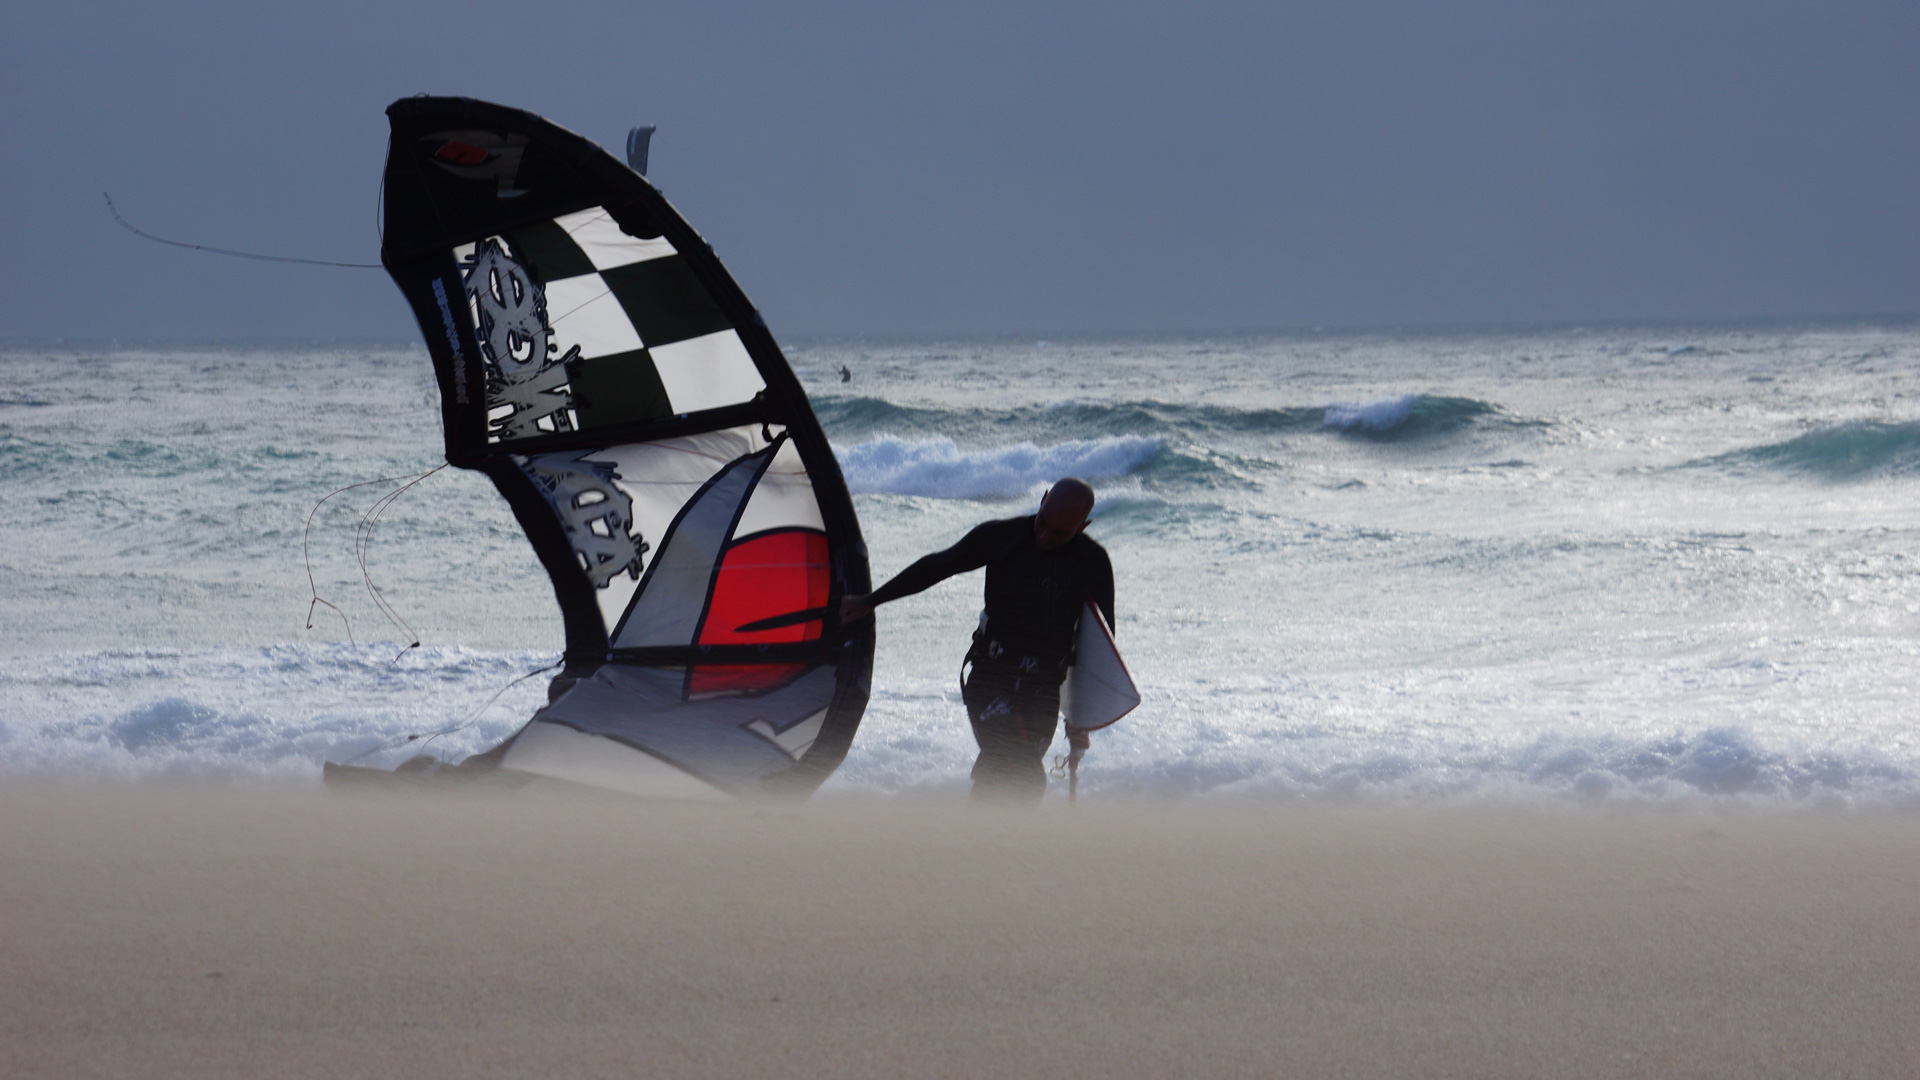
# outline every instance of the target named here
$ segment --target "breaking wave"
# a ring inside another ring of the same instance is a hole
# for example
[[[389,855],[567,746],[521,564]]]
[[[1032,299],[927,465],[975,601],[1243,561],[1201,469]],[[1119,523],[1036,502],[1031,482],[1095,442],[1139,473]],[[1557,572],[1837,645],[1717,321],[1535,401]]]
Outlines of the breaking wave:
[[[1096,438],[1121,435],[1152,435],[1197,438],[1210,434],[1309,431],[1320,425],[1321,410],[1310,408],[1246,409],[1212,405],[1174,404],[1151,400],[1123,401],[1072,399],[1007,409],[926,407],[901,405],[874,398],[850,397],[816,399],[814,409],[829,435],[841,440],[908,430],[964,438],[987,438],[1017,434],[1043,433],[1055,437]]]
[[[865,442],[835,449],[849,488],[854,494],[890,494],[945,498],[991,498],[1023,495],[1062,476],[1079,476],[1089,480],[1110,479],[1136,470],[1162,450],[1159,438],[1131,436],[1065,442],[1043,447],[1027,442],[978,450],[962,450],[948,437],[914,440],[884,435]]]
[[[1066,399],[1047,404],[1004,409],[909,406],[866,397],[824,398],[815,402],[815,410],[828,434],[840,441],[911,431],[966,440],[1024,437],[1095,439],[1118,436],[1156,436],[1205,443],[1227,436],[1302,434],[1327,431],[1384,440],[1440,435],[1479,425],[1538,426],[1537,422],[1509,416],[1493,404],[1467,398],[1411,394],[1377,401],[1336,403],[1322,407],[1245,408],[1211,404],[1176,404],[1153,400]]]
[[[1501,416],[1498,407],[1474,399],[1418,394],[1365,402],[1333,403],[1324,410],[1324,426],[1346,434],[1382,440],[1390,440],[1447,434]],[[1525,423],[1506,418],[1508,423]]]

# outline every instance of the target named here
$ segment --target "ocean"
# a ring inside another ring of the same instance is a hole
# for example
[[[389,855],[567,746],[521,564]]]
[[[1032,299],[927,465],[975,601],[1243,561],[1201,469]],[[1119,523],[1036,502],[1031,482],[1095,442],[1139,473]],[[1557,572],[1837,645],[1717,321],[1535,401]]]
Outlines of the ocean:
[[[1116,636],[1145,697],[1137,712],[1097,737],[1081,773],[1082,800],[1199,800],[1286,804],[1920,808],[1920,746],[1908,717],[1920,680],[1920,329],[1910,325],[1815,325],[788,345],[855,493],[877,582],[985,519],[1029,512],[1052,477],[1085,476],[1101,495],[1090,533],[1112,553],[1118,585]],[[436,388],[423,347],[9,345],[0,361],[0,783],[161,781],[316,786],[324,760],[391,766],[421,751],[454,761],[510,735],[538,706],[563,637],[551,589],[504,504],[479,475],[443,468],[386,502],[401,483],[441,465]],[[981,599],[975,576],[880,609],[873,701],[847,760],[822,793],[960,798],[972,756],[956,675]]]

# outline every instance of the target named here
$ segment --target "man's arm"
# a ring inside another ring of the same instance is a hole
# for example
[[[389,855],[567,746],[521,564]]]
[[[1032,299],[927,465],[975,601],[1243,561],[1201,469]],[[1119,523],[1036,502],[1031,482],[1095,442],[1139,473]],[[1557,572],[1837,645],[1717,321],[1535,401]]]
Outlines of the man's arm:
[[[852,622],[867,617],[877,605],[923,591],[951,576],[981,568],[990,560],[998,544],[999,532],[1006,527],[1006,522],[992,521],[975,527],[952,547],[923,557],[868,594],[843,598],[841,605],[842,622]]]

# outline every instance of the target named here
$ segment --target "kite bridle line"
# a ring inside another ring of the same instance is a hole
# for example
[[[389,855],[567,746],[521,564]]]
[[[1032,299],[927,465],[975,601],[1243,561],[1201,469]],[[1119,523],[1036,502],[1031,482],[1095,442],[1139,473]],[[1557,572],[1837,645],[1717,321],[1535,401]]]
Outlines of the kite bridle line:
[[[412,627],[403,620],[371,579],[367,561],[374,527],[387,508],[414,486],[448,466],[444,464],[423,473],[364,481],[334,490],[315,503],[306,518],[303,531],[303,559],[310,586],[310,603],[305,626],[314,630],[313,616],[319,605],[325,605],[341,617],[352,649],[358,651],[348,616],[338,605],[319,596],[311,562],[310,543],[312,522],[321,506],[336,495],[368,485],[399,482],[401,487],[382,496],[362,514],[355,533],[355,554],[367,589],[377,608],[412,640],[388,665],[395,663],[408,651],[421,645]],[[260,261],[360,269],[382,269],[382,263],[356,263],[269,255],[167,239],[144,231],[121,217],[108,192],[101,193],[114,222],[142,239],[174,247]],[[422,748],[436,738],[471,727],[499,698],[518,683],[563,666],[565,658],[510,680],[461,723],[428,733],[411,733],[402,738],[381,744],[345,762],[351,764],[382,750],[423,739]],[[385,179],[383,172],[376,204],[376,230],[384,234],[383,214]]]
[[[384,495],[364,513],[356,530],[356,554],[366,587],[375,604],[411,641],[388,665],[396,663],[406,652],[421,645],[413,628],[405,622],[372,582],[367,562],[373,529],[386,509],[413,487],[448,466],[443,464],[413,477],[396,490]]]
[[[382,611],[412,639],[415,632],[397,616],[372,584],[362,541],[362,529],[370,540],[369,516],[377,518],[376,509],[381,511],[402,493],[447,466],[443,464],[423,473],[397,477],[384,477],[337,488],[315,503],[307,516],[303,533],[303,558],[310,586],[311,598],[305,629],[314,630],[313,615],[319,605],[324,605],[335,611],[342,618],[349,636],[350,647],[357,653],[357,643],[352,635],[350,621],[341,608],[318,595],[316,579],[311,565],[310,542],[312,522],[321,506],[336,495],[365,486],[384,483],[403,483],[402,488],[386,495],[364,514],[356,528],[355,553],[368,589]],[[400,655],[420,644],[414,640]]]

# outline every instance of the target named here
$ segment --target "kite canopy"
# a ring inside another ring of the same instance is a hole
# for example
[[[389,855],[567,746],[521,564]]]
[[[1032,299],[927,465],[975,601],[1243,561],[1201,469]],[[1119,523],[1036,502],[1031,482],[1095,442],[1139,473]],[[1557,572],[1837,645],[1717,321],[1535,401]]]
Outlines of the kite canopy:
[[[487,474],[508,502],[550,577],[565,620],[568,664],[550,689],[551,702],[501,749],[502,767],[650,794],[706,795],[812,791],[842,760],[868,700],[874,624],[838,625],[839,597],[870,589],[866,550],[839,467],[797,380],[758,314],[703,240],[646,180],[587,140],[525,112],[469,99],[412,97],[388,107],[392,133],[385,176],[384,264],[415,311],[439,378],[447,460]],[[486,590],[488,581],[451,583]]]

